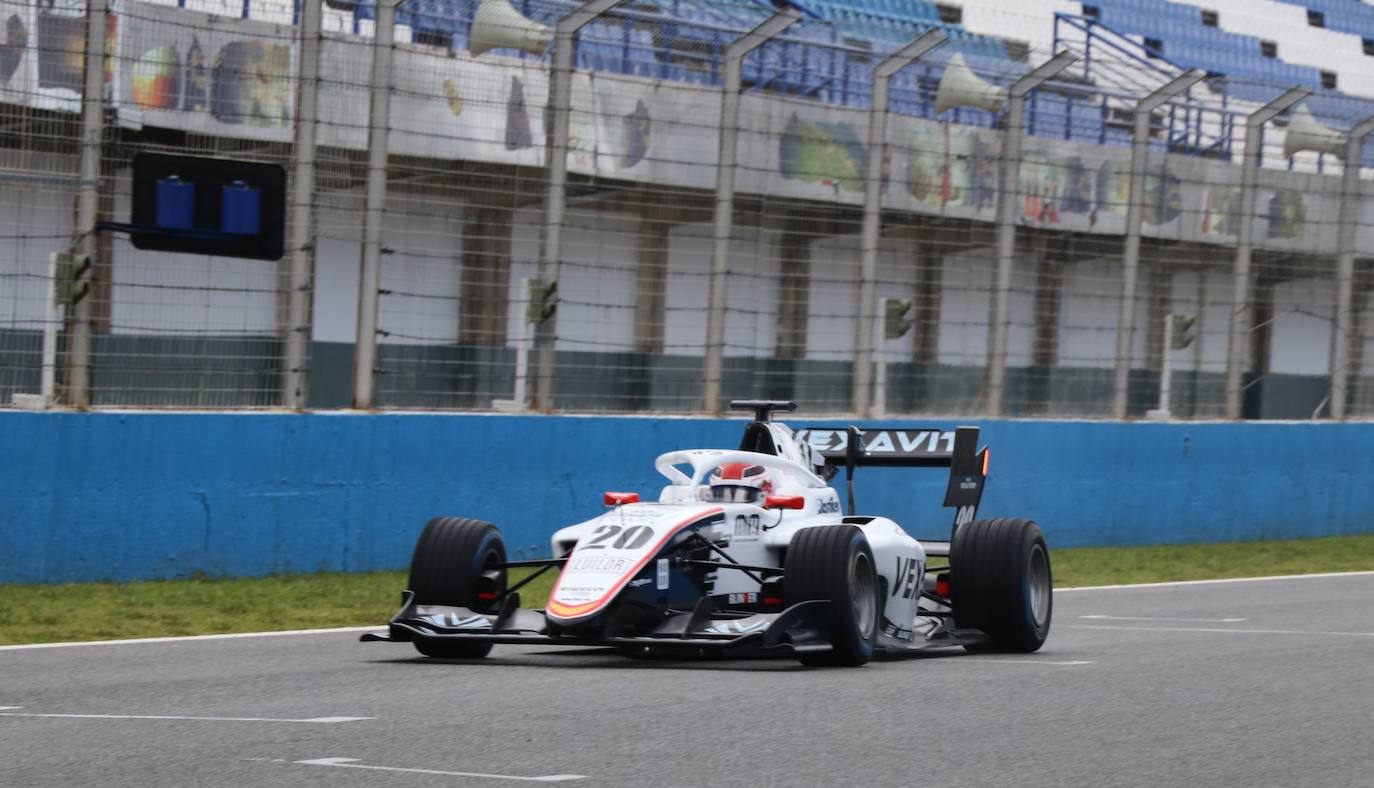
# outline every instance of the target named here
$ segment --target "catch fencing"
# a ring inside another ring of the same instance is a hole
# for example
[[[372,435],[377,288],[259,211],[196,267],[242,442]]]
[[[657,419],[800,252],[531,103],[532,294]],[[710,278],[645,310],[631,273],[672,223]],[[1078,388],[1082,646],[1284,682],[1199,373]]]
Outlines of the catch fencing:
[[[1374,413],[1374,207],[1365,199],[1360,167],[1374,104],[1317,89],[1189,72],[1086,18],[1025,19],[1056,27],[1054,48],[1021,47],[935,20],[917,44],[852,20],[821,20],[751,2],[544,2],[268,3],[0,0],[9,35],[0,87],[0,406],[427,409],[717,413],[733,398],[796,399],[820,414],[1126,418],[1367,418]],[[134,158],[146,150],[279,164],[287,173],[286,252],[277,262],[140,250],[110,224],[129,222]],[[53,278],[53,253],[86,255],[72,294]]]

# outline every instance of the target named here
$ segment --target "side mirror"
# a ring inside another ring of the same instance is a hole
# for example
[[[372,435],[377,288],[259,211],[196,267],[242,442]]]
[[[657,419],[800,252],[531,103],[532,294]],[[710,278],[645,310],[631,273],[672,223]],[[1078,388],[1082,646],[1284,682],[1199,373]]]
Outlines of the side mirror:
[[[640,497],[638,493],[628,492],[605,492],[603,496],[603,503],[607,506],[613,506],[640,502]]]
[[[773,509],[788,509],[799,510],[804,508],[806,501],[804,496],[769,495],[765,497],[764,508]]]

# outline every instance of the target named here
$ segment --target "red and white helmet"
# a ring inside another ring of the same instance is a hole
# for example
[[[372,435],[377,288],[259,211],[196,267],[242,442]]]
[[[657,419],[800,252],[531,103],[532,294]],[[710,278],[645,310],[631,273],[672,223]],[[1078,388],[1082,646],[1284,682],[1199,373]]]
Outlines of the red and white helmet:
[[[714,468],[709,478],[708,500],[714,502],[752,503],[760,501],[773,490],[773,482],[767,469],[760,465],[747,463],[726,463]]]

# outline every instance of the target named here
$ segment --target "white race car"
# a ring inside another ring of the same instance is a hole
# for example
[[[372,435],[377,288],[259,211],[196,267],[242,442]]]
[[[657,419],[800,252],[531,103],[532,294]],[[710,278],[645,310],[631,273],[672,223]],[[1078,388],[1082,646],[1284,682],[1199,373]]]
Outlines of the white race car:
[[[983,651],[1034,652],[1044,643],[1053,613],[1049,550],[1039,527],[1028,519],[974,520],[988,471],[988,450],[976,451],[978,429],[814,429],[797,432],[771,420],[771,412],[795,410],[795,403],[744,401],[731,406],[756,411],[738,450],[694,449],[667,452],[654,463],[669,482],[651,503],[630,492],[605,492],[606,513],[553,534],[551,559],[509,562],[499,530],[489,522],[440,517],[428,522],[416,546],[403,607],[390,621],[388,636],[365,634],[362,639],[410,642],[426,657],[475,658],[487,655],[495,642],[616,647],[628,653],[791,653],[807,665],[862,665],[876,653],[954,646]],[[851,513],[855,470],[864,466],[951,468],[944,505],[956,509],[950,542],[917,541],[890,518],[842,514],[840,496],[828,481],[844,466]],[[553,567],[561,571],[544,610],[520,608],[518,589]],[[516,584],[507,584],[507,571],[530,566],[539,570]]]

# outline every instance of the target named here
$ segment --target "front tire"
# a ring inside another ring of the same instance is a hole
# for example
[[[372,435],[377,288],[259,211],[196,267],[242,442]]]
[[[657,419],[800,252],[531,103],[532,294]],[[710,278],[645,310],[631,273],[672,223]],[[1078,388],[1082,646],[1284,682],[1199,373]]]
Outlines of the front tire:
[[[506,562],[506,551],[498,529],[490,523],[470,518],[434,518],[425,527],[416,545],[410,568],[409,588],[415,595],[414,604],[463,607],[479,612],[495,612],[498,600],[506,587],[506,569],[499,567]],[[414,641],[415,648],[424,656],[440,658],[484,658],[491,650],[492,644],[435,639]]]
[[[971,651],[987,651],[1007,653],[1030,653],[1038,650],[1048,636],[1052,615],[1052,574],[1048,548],[1041,530],[1035,522],[1025,519],[974,520],[958,529],[951,547],[951,601],[957,625],[982,630],[989,638],[989,642],[965,648]]]
[[[788,548],[784,569],[784,598],[787,606],[811,600],[829,600],[832,604],[830,640],[833,651],[797,654],[801,664],[812,666],[859,666],[869,662],[874,650],[880,612],[878,577],[872,551],[862,531],[853,525],[807,527],[793,536]]]

